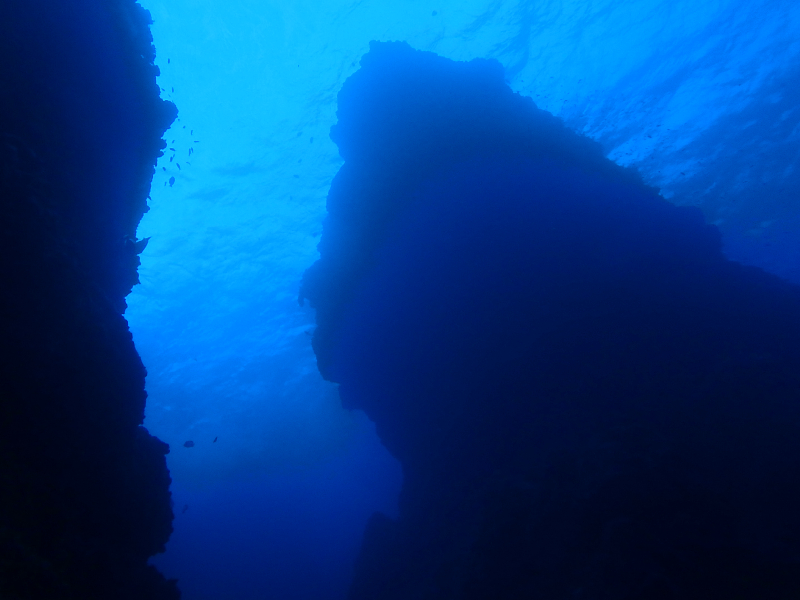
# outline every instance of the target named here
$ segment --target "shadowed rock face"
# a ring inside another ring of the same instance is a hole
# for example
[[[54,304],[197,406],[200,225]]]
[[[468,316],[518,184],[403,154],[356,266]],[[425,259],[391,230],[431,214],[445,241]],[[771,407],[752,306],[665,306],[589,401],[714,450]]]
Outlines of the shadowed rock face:
[[[339,94],[339,122],[331,131],[345,161],[331,187],[319,261],[306,272],[301,293],[318,311],[314,345],[322,375],[339,384],[343,404],[367,411],[388,449],[402,462],[405,478],[398,520],[375,514],[367,529],[351,593],[353,600],[466,598],[623,599],[800,598],[799,464],[800,460],[800,290],[768,274],[724,259],[717,232],[696,209],[674,207],[631,173],[604,159],[599,148],[507,88],[499,64],[483,61],[456,63],[397,44],[375,44]]]
[[[164,457],[169,448],[141,427],[145,406],[144,370],[123,317],[125,297],[137,280],[138,254],[144,244],[135,242],[135,229],[144,211],[154,164],[164,145],[160,138],[176,115],[175,107],[158,99],[148,13],[131,0],[101,0],[73,3],[38,0],[7,0],[0,10],[0,266],[0,597],[12,599],[67,598],[178,599],[178,589],[147,563],[148,557],[162,550],[171,532],[170,480]]]

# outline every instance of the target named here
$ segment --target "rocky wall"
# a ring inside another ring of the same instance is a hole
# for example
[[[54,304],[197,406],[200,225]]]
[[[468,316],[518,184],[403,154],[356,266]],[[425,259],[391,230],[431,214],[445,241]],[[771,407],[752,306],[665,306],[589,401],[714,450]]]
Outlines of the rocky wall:
[[[126,295],[137,281],[138,256],[146,242],[136,240],[136,227],[145,210],[155,163],[165,145],[160,137],[176,116],[175,106],[159,99],[149,14],[132,0],[84,0],[66,3],[47,0],[5,0],[0,7],[0,281],[0,597],[12,599],[65,598],[178,599],[177,586],[147,564],[148,557],[162,550],[171,532],[172,513],[165,456],[169,447],[143,429],[145,372],[123,315]]]
[[[488,61],[457,63],[395,43],[375,43],[339,95],[338,122],[331,133],[345,161],[330,189],[319,261],[306,272],[301,295],[316,308],[318,325],[313,342],[322,374],[339,385],[344,406],[365,410],[384,443],[403,465],[404,482],[398,519],[375,514],[367,529],[350,596],[354,600],[512,599],[663,600],[724,598],[788,600],[800,596],[800,435],[800,289],[762,271],[726,260],[718,233],[696,209],[671,205],[637,176],[605,159],[598,147],[508,88],[499,64]]]

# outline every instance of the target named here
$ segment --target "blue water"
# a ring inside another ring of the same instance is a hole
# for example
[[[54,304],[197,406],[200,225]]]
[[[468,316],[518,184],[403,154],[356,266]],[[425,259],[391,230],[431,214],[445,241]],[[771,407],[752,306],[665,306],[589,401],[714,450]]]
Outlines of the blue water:
[[[719,225],[728,255],[800,283],[800,182],[796,168],[800,146],[800,9],[793,1],[526,1],[480,0],[452,2],[202,0],[142,1],[153,15],[162,96],[178,104],[179,118],[165,136],[169,150],[159,161],[148,212],[137,235],[150,238],[126,315],[149,375],[146,428],[172,446],[168,458],[176,517],[167,552],[152,560],[169,577],[177,577],[185,599],[344,599],[365,523],[374,510],[395,514],[402,475],[398,464],[381,445],[366,417],[341,409],[335,386],[321,380],[310,344],[314,312],[297,304],[300,276],[315,261],[328,186],[342,161],[327,132],[336,121],[336,95],[373,40],[401,40],[452,59],[495,58],[505,67],[508,85],[600,143],[611,159],[636,168],[672,202],[700,206],[709,222]]]

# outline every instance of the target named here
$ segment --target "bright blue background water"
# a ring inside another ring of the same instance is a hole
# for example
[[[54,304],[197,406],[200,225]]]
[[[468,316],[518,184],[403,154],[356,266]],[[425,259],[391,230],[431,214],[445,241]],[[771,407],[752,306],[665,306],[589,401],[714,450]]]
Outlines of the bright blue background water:
[[[162,95],[179,106],[180,118],[166,134],[169,149],[154,178],[150,211],[140,225],[139,237],[152,236],[126,313],[149,374],[146,427],[169,444],[176,528],[165,554],[153,559],[168,577],[178,577],[186,599],[344,598],[365,519],[375,510],[394,513],[401,477],[399,466],[381,446],[366,418],[340,409],[335,387],[319,378],[310,344],[314,312],[296,303],[300,275],[315,259],[327,188],[341,161],[327,131],[335,121],[336,93],[372,40],[400,40],[457,60],[493,56],[506,67],[509,84],[580,131],[602,142],[613,160],[636,166],[674,202],[699,205],[722,230],[729,255],[800,282],[800,181],[796,169],[800,147],[800,9],[790,0],[563,0],[559,1],[473,0],[430,2],[426,0],[146,0],[141,3],[152,12]]]

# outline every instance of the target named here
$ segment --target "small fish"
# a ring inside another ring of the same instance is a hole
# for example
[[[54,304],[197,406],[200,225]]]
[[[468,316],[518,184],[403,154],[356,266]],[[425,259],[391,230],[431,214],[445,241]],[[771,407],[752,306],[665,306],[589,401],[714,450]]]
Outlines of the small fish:
[[[184,505],[181,511],[181,514],[183,514],[187,511],[189,507],[187,503],[186,505]]]
[[[191,440],[187,440],[184,444],[183,443],[184,447],[189,448],[194,447],[195,443]]]
[[[171,92],[174,93],[174,87],[171,87]]]
[[[173,175],[171,178],[170,176],[169,183],[169,184],[171,188],[174,184],[175,182],[175,178]]]
[[[212,443],[216,443],[218,438],[218,437],[219,436],[215,437]]]
[[[170,64],[170,58],[168,58],[168,64]]]
[[[181,170],[181,168],[179,164],[180,163],[175,162],[177,163],[175,163],[178,169]]]

